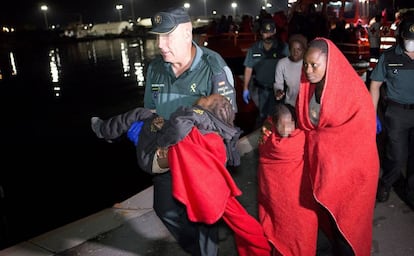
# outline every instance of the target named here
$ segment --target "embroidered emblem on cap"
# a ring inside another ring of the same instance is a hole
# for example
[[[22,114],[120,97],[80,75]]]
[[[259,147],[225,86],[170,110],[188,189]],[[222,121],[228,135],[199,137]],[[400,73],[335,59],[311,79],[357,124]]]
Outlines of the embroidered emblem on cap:
[[[410,33],[414,33],[414,24],[413,24],[408,28],[410,29],[408,29]]]
[[[271,24],[266,24],[265,30],[268,31],[272,30]]]
[[[161,24],[162,22],[162,16],[160,15],[156,15],[154,18],[154,22],[157,24]]]

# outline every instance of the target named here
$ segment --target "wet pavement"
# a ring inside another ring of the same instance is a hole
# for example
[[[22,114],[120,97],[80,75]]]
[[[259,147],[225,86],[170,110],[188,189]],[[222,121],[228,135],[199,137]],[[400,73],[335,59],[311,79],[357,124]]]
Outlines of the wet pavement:
[[[42,256],[51,255],[68,256],[77,255],[100,256],[161,256],[165,255],[184,256],[189,255],[183,252],[155,214],[152,208],[152,186],[140,193],[112,207],[85,218],[1,251],[0,256]],[[393,191],[387,203],[380,203],[376,205],[373,223],[373,243],[371,256],[414,256],[414,213]],[[232,171],[233,176],[243,193],[238,199],[252,216],[257,216],[256,197],[257,182],[256,177],[257,156],[256,143],[258,134],[255,132],[240,139],[239,148],[242,155],[240,166]],[[232,233],[222,221],[220,227],[220,256],[237,256]]]

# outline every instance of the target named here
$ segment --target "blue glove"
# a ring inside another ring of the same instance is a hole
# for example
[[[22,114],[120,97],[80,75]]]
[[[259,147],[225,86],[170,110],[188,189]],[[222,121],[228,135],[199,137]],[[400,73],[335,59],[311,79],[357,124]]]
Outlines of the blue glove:
[[[378,116],[376,118],[376,134],[377,134],[381,133],[382,129],[381,121],[380,120]]]
[[[127,132],[127,137],[133,142],[135,146],[138,144],[139,136],[140,133],[143,125],[145,123],[142,121],[137,121],[133,123],[132,124]]]
[[[246,104],[250,103],[249,102],[250,97],[250,93],[249,90],[243,90],[243,99]]]

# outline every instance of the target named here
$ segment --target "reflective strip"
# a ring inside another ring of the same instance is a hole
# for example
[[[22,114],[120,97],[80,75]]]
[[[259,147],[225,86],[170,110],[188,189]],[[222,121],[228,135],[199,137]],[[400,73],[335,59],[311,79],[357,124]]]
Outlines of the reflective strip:
[[[388,45],[382,44],[379,46],[381,47],[379,48],[384,50],[392,47],[394,45]]]
[[[378,61],[378,59],[376,58],[371,58],[370,57],[369,62],[373,63],[377,63]]]
[[[396,38],[394,37],[381,37],[381,42],[390,42],[395,43],[396,42]]]
[[[387,49],[393,46],[396,42],[396,38],[394,37],[381,37],[381,40],[380,49],[383,50]]]

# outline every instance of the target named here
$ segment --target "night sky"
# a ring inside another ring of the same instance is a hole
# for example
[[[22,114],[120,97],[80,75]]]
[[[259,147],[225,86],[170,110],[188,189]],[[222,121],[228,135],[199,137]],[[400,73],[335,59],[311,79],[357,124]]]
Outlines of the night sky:
[[[191,3],[190,14],[195,16],[204,14],[204,0],[106,0],[24,0],[2,0],[0,6],[0,25],[28,26],[44,26],[44,14],[40,9],[40,5],[45,4],[48,6],[47,17],[49,24],[57,24],[66,25],[71,22],[78,21],[81,16],[83,23],[99,23],[119,20],[119,14],[115,7],[116,4],[123,4],[122,17],[125,20],[132,17],[131,6],[131,1],[133,1],[135,17],[148,17],[160,10],[172,6],[182,6],[185,1]],[[213,9],[219,10],[219,13],[232,14],[231,4],[232,0],[206,0],[207,11],[208,13]],[[260,10],[260,4],[264,1],[256,0],[239,0],[236,2],[245,2],[238,4],[239,8],[238,12],[247,13],[254,15],[258,14]]]
[[[2,0],[0,6],[0,25],[11,25],[19,27],[23,26],[36,27],[43,27],[45,23],[44,18],[44,13],[40,10],[40,6],[44,4],[48,5],[49,9],[47,13],[47,17],[49,24],[59,24],[63,26],[82,19],[83,23],[99,23],[119,20],[119,14],[115,7],[116,4],[123,4],[122,17],[125,21],[132,17],[131,2],[134,4],[134,13],[135,17],[149,17],[156,12],[171,6],[182,6],[185,1],[191,3],[190,14],[194,16],[204,15],[204,0]],[[246,14],[257,15],[264,0],[206,0],[207,14],[213,10],[217,10],[219,15],[224,14],[228,15],[233,14],[233,10],[230,5],[234,1],[238,3],[237,14]],[[393,1],[403,7],[414,7],[414,0],[378,0],[383,5],[392,4]],[[268,10],[272,13],[277,10],[277,5],[283,4],[283,0],[267,0],[267,2],[273,2],[274,7]]]

